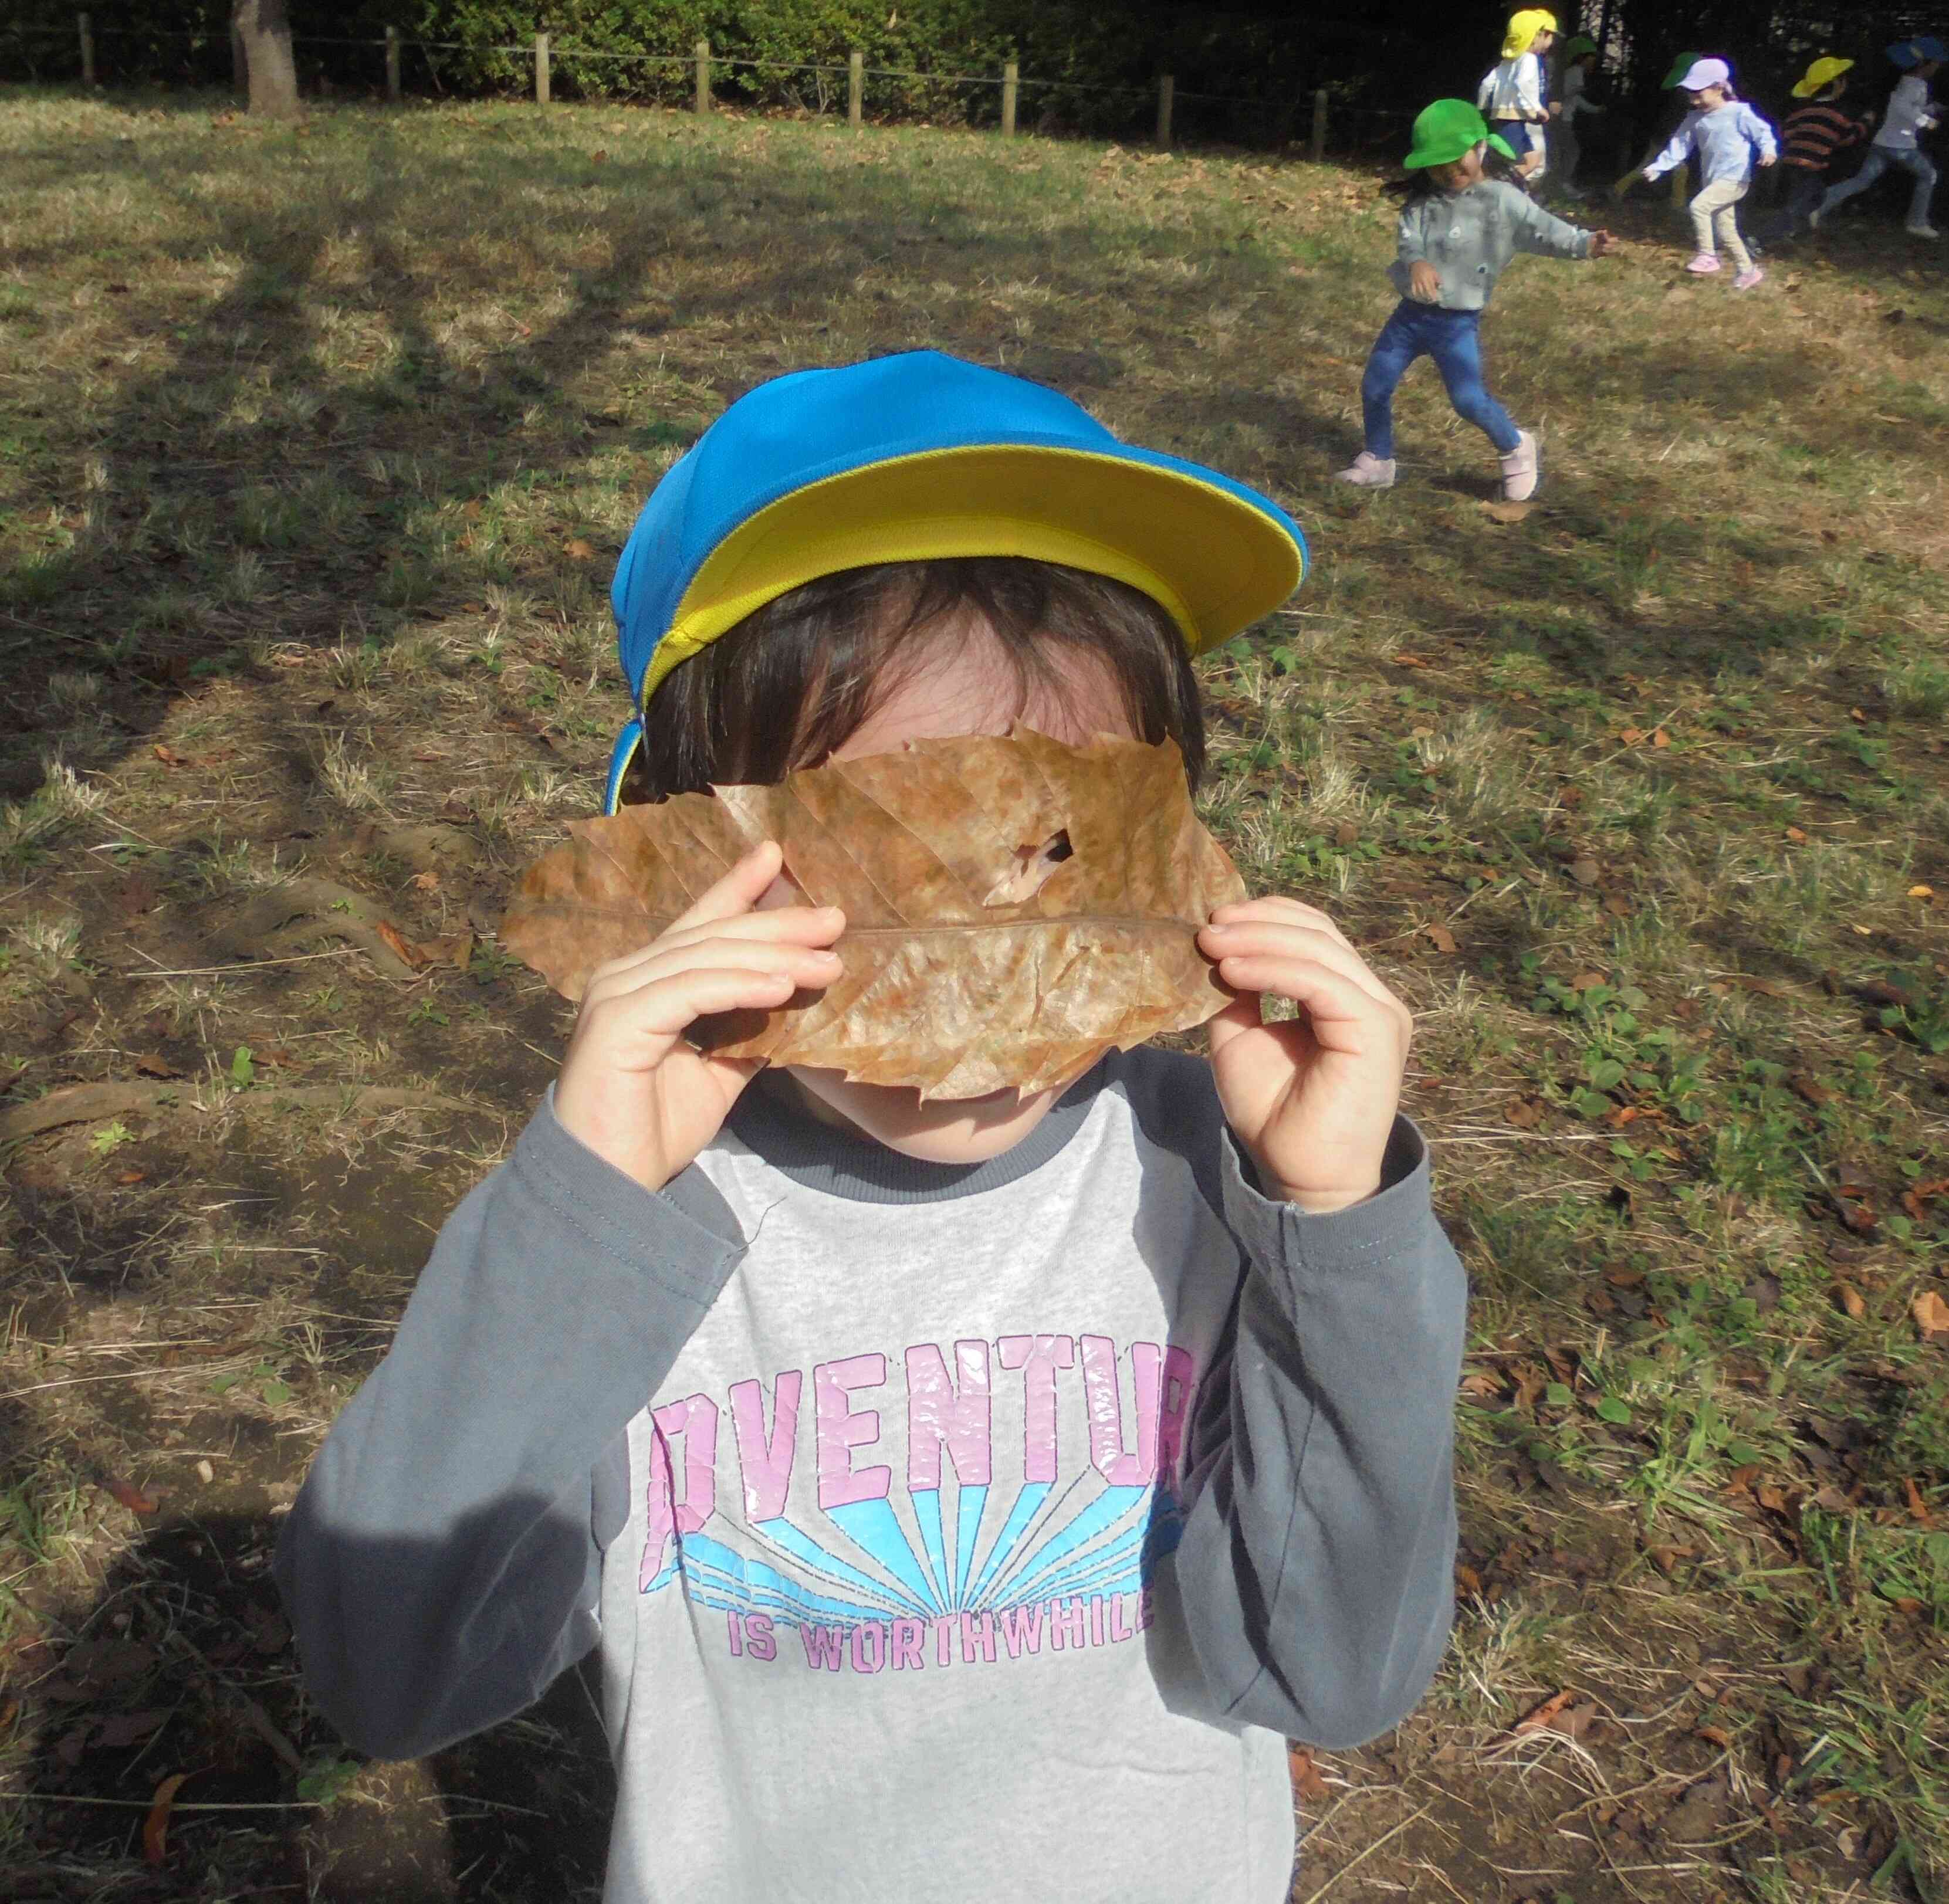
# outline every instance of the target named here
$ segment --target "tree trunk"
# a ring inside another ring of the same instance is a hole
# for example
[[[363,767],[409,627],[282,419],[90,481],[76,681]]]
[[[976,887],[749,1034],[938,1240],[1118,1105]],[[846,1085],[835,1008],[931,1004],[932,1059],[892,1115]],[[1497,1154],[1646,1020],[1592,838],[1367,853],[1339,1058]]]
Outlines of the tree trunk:
[[[300,110],[285,0],[233,0],[232,22],[233,45],[242,48],[247,78],[249,110],[272,118],[294,118]]]

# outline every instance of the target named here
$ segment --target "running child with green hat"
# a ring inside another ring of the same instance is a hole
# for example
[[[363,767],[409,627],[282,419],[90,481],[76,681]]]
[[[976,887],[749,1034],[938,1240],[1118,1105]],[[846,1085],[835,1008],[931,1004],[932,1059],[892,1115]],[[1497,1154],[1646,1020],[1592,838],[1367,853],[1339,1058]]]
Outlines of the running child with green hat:
[[[1361,383],[1364,447],[1338,479],[1367,489],[1391,487],[1396,475],[1391,402],[1403,375],[1419,356],[1432,357],[1456,413],[1487,434],[1499,455],[1504,498],[1522,501],[1533,495],[1540,479],[1540,449],[1534,433],[1519,429],[1484,385],[1480,354],[1479,320],[1500,275],[1517,251],[1575,259],[1604,256],[1618,248],[1608,231],[1581,230],[1543,210],[1505,178],[1488,175],[1491,154],[1511,160],[1512,149],[1467,101],[1438,100],[1417,116],[1405,166],[1410,177],[1387,191],[1402,198],[1397,259],[1388,274],[1403,299],[1374,343]]]
[[[1268,617],[1302,579],[1305,539],[1278,504],[1226,475],[1120,440],[1059,393],[937,353],[915,352],[773,378],[732,402],[654,488],[619,561],[613,601],[632,707],[603,804],[557,854],[590,876],[551,900],[580,1003],[558,1076],[508,1157],[448,1218],[382,1363],[340,1415],[281,1533],[275,1567],[312,1696],[352,1744],[381,1758],[415,1757],[508,1718],[594,1654],[617,1777],[604,1903],[1205,1899],[1285,1904],[1296,1841],[1286,1737],[1348,1749],[1394,1726],[1419,1700],[1444,1654],[1454,1603],[1453,1402],[1465,1335],[1466,1278],[1431,1210],[1428,1146],[1398,1110],[1412,1019],[1328,915],[1292,897],[1251,897],[1189,806],[1203,755],[1195,656]],[[724,1020],[851,1022],[844,1058],[754,1058]],[[1209,1024],[1208,1056],[1145,1046],[1119,1016],[1158,990]],[[680,865],[688,910],[650,902]]]

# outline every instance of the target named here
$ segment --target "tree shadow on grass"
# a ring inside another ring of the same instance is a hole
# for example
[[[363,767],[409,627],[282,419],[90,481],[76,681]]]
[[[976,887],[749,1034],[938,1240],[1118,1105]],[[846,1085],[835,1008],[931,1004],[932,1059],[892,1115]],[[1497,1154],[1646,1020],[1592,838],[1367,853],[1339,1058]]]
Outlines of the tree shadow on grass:
[[[1089,399],[1124,374],[1115,353],[1009,337],[984,309],[971,325],[907,301],[927,276],[1055,278],[1057,290],[1101,292],[1102,264],[1088,207],[1064,203],[1061,230],[1023,229],[944,191],[930,197],[894,167],[798,171],[720,147],[605,157],[522,140],[491,121],[468,135],[479,143],[434,178],[410,122],[373,111],[347,116],[361,150],[346,160],[343,127],[324,122],[296,197],[266,149],[264,194],[232,190],[238,157],[226,138],[179,101],[143,116],[140,141],[51,146],[19,154],[16,188],[110,194],[141,179],[173,207],[162,238],[129,241],[89,295],[137,299],[135,335],[169,334],[165,359],[123,384],[98,417],[85,407],[86,376],[70,365],[33,421],[41,452],[16,473],[15,495],[58,511],[86,457],[100,459],[104,480],[69,545],[0,576],[7,697],[18,731],[0,791],[26,791],[62,719],[45,704],[50,676],[92,669],[110,682],[89,768],[141,746],[178,695],[214,673],[248,672],[253,642],[331,646],[442,619],[491,585],[593,598],[592,570],[466,550],[440,510],[578,470],[617,449],[640,455],[643,489],[722,402],[764,376],[819,360],[835,303],[872,349],[933,344],[1023,369]],[[145,262],[166,268],[210,256],[237,262],[228,284],[188,316],[144,309]],[[586,232],[528,236],[519,207],[583,175],[622,190],[589,207]],[[494,306],[510,276],[548,309],[545,322],[508,323],[491,347],[449,328],[454,312]],[[620,341],[655,356],[657,392],[632,409],[629,369],[595,377]],[[1273,405],[1282,427],[1316,439],[1324,424],[1290,396]],[[1237,391],[1239,414],[1265,417],[1270,392]],[[1187,430],[1203,433],[1201,404],[1165,405]],[[776,343],[748,334],[754,311],[776,320]],[[44,269],[70,255],[53,237],[36,247]]]
[[[20,1702],[16,1726],[36,1740],[21,1780],[29,1841],[15,1852],[13,1896],[272,1895],[285,1890],[326,1903],[596,1899],[600,1893],[614,1781],[590,1688],[571,1671],[528,1714],[421,1762],[368,1767],[347,1750],[301,1694],[293,1650],[268,1567],[277,1524],[240,1491],[234,1510],[166,1516],[114,1561],[92,1605],[11,1657],[6,1694]],[[160,1782],[183,1773],[157,1865],[146,1859],[143,1826]]]

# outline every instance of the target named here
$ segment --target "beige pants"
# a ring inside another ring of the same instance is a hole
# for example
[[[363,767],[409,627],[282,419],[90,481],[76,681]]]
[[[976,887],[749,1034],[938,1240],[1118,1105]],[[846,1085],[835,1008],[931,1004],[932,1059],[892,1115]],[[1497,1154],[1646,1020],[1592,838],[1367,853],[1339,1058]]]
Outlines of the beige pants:
[[[1725,180],[1708,184],[1690,201],[1689,208],[1699,252],[1714,256],[1721,247],[1740,272],[1751,269],[1752,260],[1736,227],[1736,207],[1748,193],[1747,182]]]

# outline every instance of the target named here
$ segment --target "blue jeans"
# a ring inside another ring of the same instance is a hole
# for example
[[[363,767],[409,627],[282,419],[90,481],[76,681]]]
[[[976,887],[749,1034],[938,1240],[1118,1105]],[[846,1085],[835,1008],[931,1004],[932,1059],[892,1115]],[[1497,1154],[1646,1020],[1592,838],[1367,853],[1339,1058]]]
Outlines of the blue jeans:
[[[1859,172],[1849,179],[1827,190],[1819,207],[1822,216],[1870,188],[1891,165],[1910,172],[1915,180],[1906,222],[1910,228],[1927,225],[1938,172],[1928,156],[1918,150],[1896,151],[1873,144]]]
[[[1820,206],[1826,188],[1822,172],[1806,167],[1786,166],[1789,183],[1785,203],[1772,216],[1758,225],[1751,236],[1763,245],[1773,245],[1797,235],[1810,214]]]
[[[1478,310],[1450,310],[1404,299],[1388,320],[1371,350],[1361,385],[1366,450],[1382,461],[1394,456],[1391,399],[1411,363],[1423,355],[1432,357],[1457,415],[1485,431],[1500,453],[1506,455],[1518,447],[1518,428],[1484,386],[1481,365]]]

